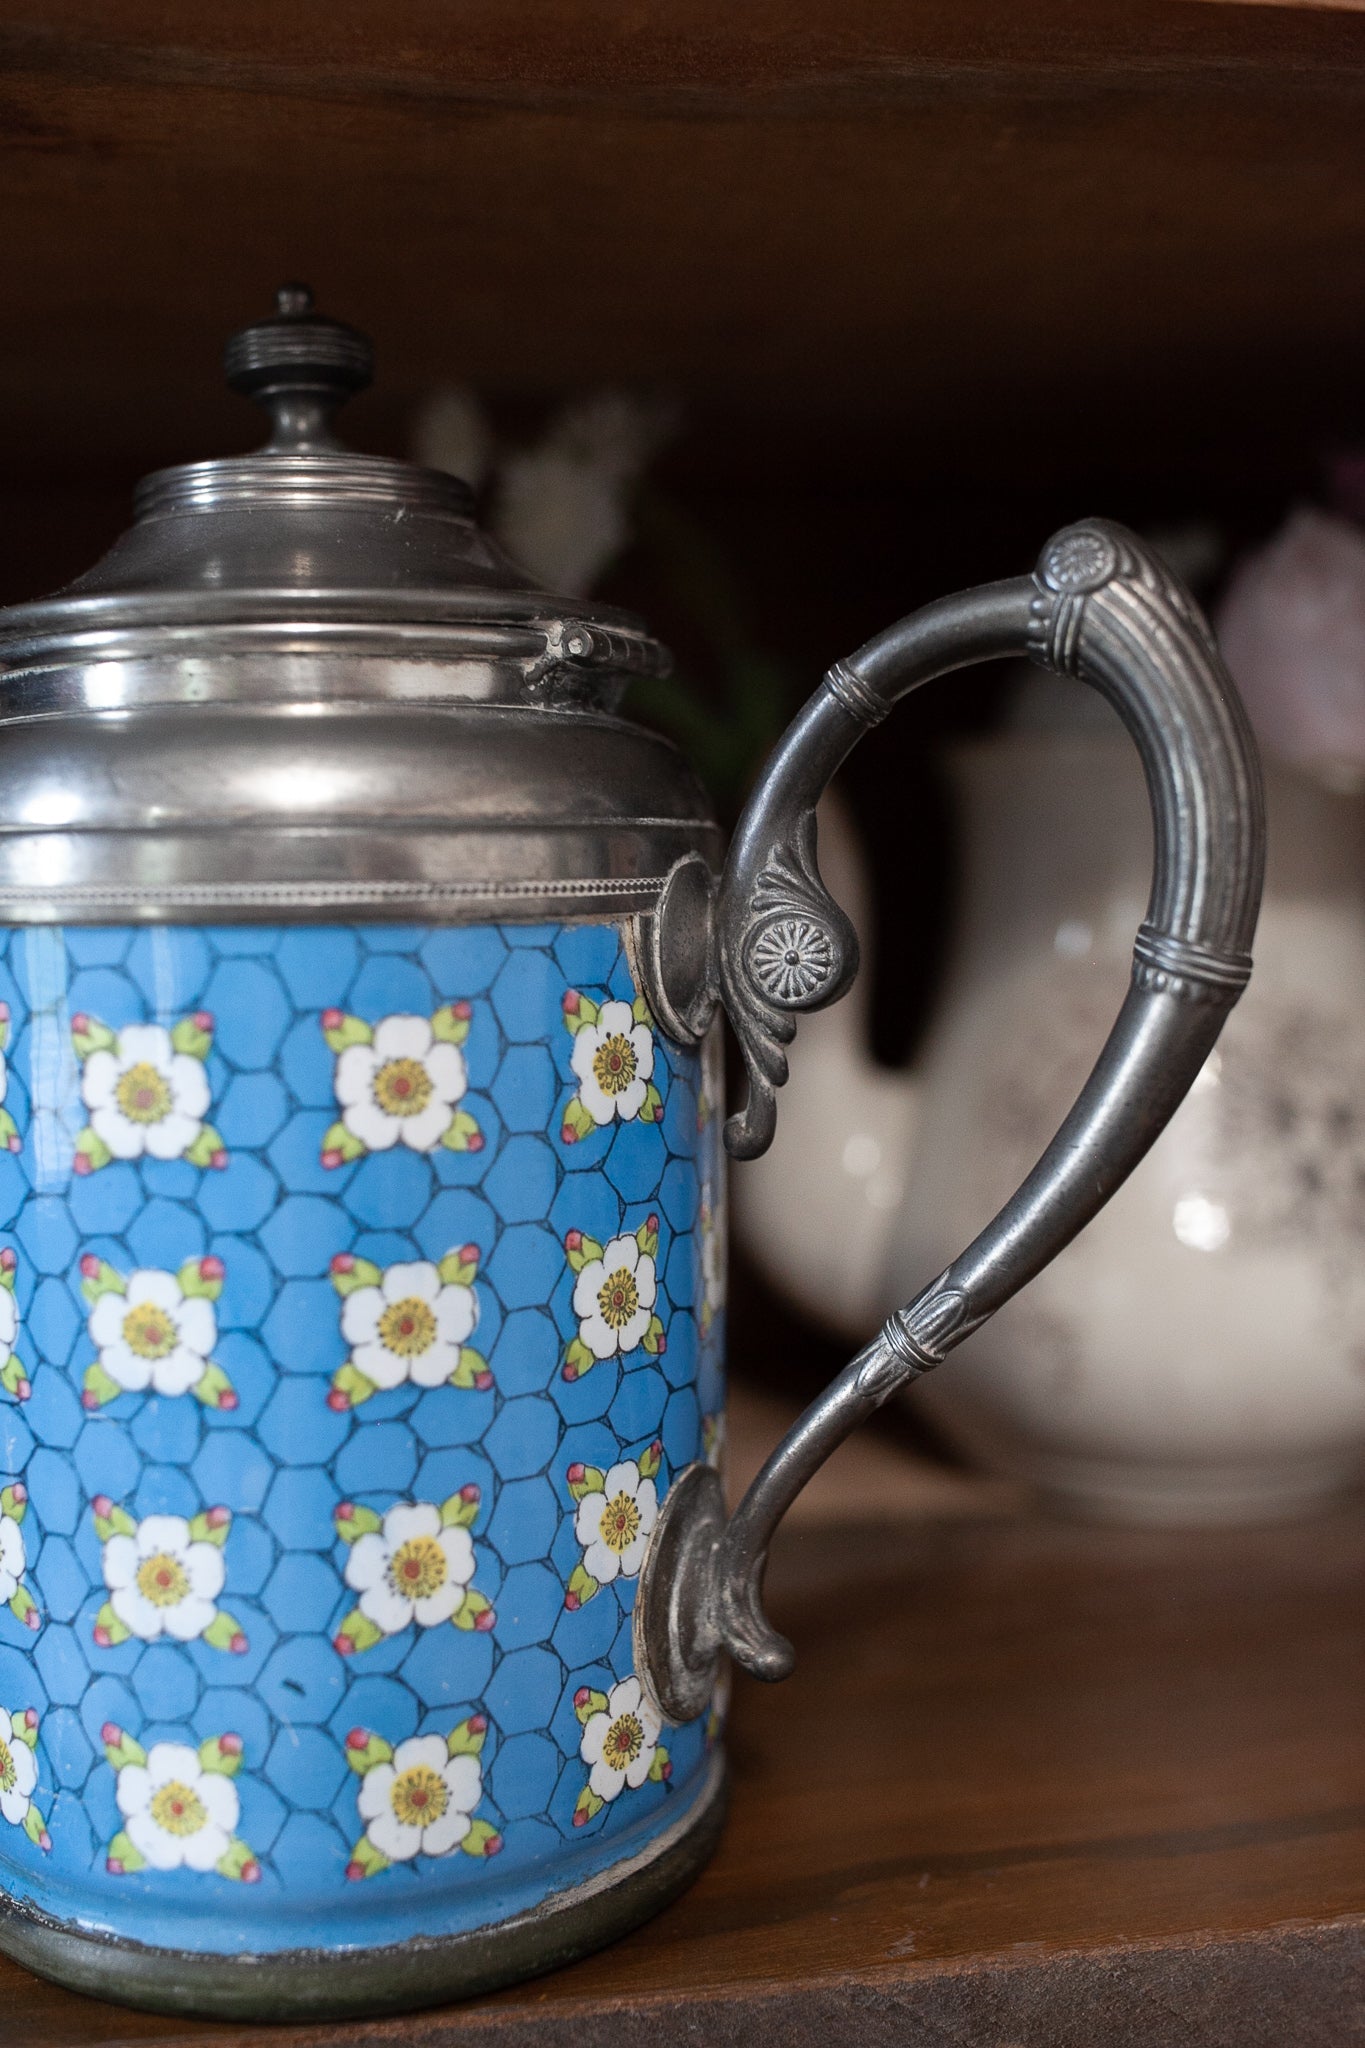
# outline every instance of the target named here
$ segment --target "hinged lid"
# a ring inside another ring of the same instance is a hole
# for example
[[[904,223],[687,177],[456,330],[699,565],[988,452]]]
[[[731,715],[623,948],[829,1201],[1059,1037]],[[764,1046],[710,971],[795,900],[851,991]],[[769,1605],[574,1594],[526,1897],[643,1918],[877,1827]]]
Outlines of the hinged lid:
[[[365,335],[315,312],[307,289],[291,284],[277,292],[277,313],[234,334],[224,354],[228,382],[270,413],[271,437],[255,454],[177,466],[148,475],[135,492],[135,524],[93,568],[53,597],[0,611],[0,676],[91,658],[153,654],[191,629],[205,638],[200,652],[260,651],[313,639],[333,649],[378,649],[459,663],[461,656],[508,658],[510,669],[425,677],[437,693],[506,701],[553,700],[610,706],[628,674],[666,671],[665,651],[629,615],[604,607],[581,608],[534,587],[474,521],[469,487],[452,476],[402,461],[352,453],[334,439],[330,419],[341,403],[372,380],[373,352]],[[376,695],[391,694],[382,673],[368,677]]]

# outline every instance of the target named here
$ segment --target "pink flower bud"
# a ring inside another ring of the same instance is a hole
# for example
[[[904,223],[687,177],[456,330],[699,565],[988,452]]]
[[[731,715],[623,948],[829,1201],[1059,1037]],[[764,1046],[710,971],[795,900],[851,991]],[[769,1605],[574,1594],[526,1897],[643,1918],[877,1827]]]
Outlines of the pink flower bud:
[[[0,1023],[7,1022],[10,1017],[10,1009],[7,1001],[0,999]]]
[[[464,1265],[477,1265],[480,1257],[480,1248],[471,1242],[461,1247],[458,1256],[460,1263]]]
[[[494,1383],[492,1370],[484,1370],[476,1373],[474,1383],[476,1390],[485,1391],[492,1387]]]
[[[467,1000],[462,999],[451,1005],[452,1014],[458,1019],[468,1021],[472,1015],[472,1004]]]
[[[567,1611],[574,1612],[578,1611],[581,1605],[580,1596],[575,1592],[571,1590],[565,1592],[563,1605]]]
[[[22,1150],[22,1141],[17,1132],[10,1134],[7,1140],[7,1147],[10,1152],[16,1154]]]
[[[220,1412],[231,1412],[236,1410],[239,1405],[239,1398],[235,1391],[229,1387],[221,1391],[218,1397],[217,1405]]]
[[[25,1710],[24,1717],[25,1725],[31,1729],[36,1728],[38,1724],[38,1715],[36,1710],[31,1707]]]
[[[221,1753],[226,1756],[240,1756],[243,1751],[243,1741],[239,1734],[232,1732],[226,1732],[220,1736],[218,1745]]]
[[[345,1739],[347,1749],[363,1752],[368,1746],[371,1739],[367,1730],[360,1727],[352,1727]]]
[[[112,1646],[112,1638],[108,1629],[102,1625],[96,1625],[93,1632],[94,1641],[98,1647],[106,1649]]]
[[[348,1411],[351,1406],[351,1398],[342,1388],[332,1388],[326,1396],[326,1405],[332,1412],[341,1413]]]
[[[334,1519],[338,1522],[348,1522],[354,1518],[355,1512],[354,1504],[348,1500],[341,1502],[335,1511]]]
[[[71,1020],[71,1028],[74,1035],[83,1036],[88,1034],[90,1020],[86,1013],[80,1012],[74,1014]]]
[[[560,1136],[563,1144],[570,1145],[577,1143],[577,1134],[568,1123],[564,1123],[561,1128]]]
[[[357,1861],[353,1860],[347,1863],[345,1870],[345,1878],[350,1881],[362,1880],[365,1875],[364,1867]]]
[[[349,1657],[354,1653],[355,1643],[346,1635],[339,1633],[333,1640],[333,1646],[337,1653],[344,1657]]]
[[[89,1279],[98,1277],[100,1270],[101,1262],[97,1255],[87,1252],[80,1260],[80,1270],[83,1277]]]
[[[4,1247],[0,1252],[0,1268],[7,1272],[14,1272],[17,1263],[15,1254],[12,1248]]]
[[[45,1827],[40,1832],[38,1839],[38,1846],[45,1852],[50,1851],[52,1846],[50,1834]]]
[[[82,1407],[88,1411],[96,1410],[99,1406],[98,1398],[93,1390],[87,1389],[82,1392],[81,1401]]]
[[[106,1721],[101,1727],[100,1736],[103,1745],[116,1747],[121,1745],[123,1738],[123,1730],[111,1721]]]
[[[649,1448],[651,1456],[656,1459],[661,1459],[663,1451],[662,1443],[660,1439],[655,1439]]]
[[[330,1269],[334,1274],[346,1274],[353,1271],[356,1263],[355,1256],[348,1252],[339,1252],[331,1258]]]
[[[493,1834],[487,1840],[484,1846],[484,1853],[486,1857],[492,1857],[500,1853],[504,1845],[503,1838],[500,1834]]]
[[[325,1148],[320,1155],[320,1163],[324,1169],[331,1170],[339,1167],[342,1163],[342,1155],[340,1151],[334,1148]]]
[[[222,1260],[215,1255],[207,1255],[200,1259],[200,1272],[202,1280],[207,1283],[222,1281],[225,1276],[225,1266]]]
[[[470,1153],[477,1153],[483,1150],[486,1143],[482,1133],[475,1131],[469,1136],[467,1148]]]
[[[17,1383],[16,1390],[17,1397],[20,1402],[25,1402],[31,1397],[32,1389],[30,1380],[26,1376],[20,1378]]]
[[[28,1497],[26,1485],[22,1480],[16,1480],[12,1486],[12,1493],[16,1502],[21,1503],[26,1501]]]
[[[261,1877],[261,1866],[254,1858],[242,1866],[241,1874],[241,1881],[248,1883],[257,1883]]]
[[[200,1010],[193,1013],[192,1022],[199,1031],[205,1033],[211,1033],[214,1027],[214,1015],[206,1010]]]
[[[578,1014],[581,1004],[580,992],[571,989],[566,992],[562,1000],[562,1007],[565,1015],[574,1015]]]
[[[574,1811],[573,1820],[573,1826],[577,1828],[585,1824],[588,1816],[585,1810],[578,1809]]]
[[[225,1170],[228,1164],[228,1155],[226,1149],[218,1148],[210,1155],[210,1166],[216,1170]]]
[[[339,1008],[329,1008],[323,1011],[321,1018],[322,1029],[326,1032],[335,1031],[341,1027],[344,1021],[344,1014]]]
[[[226,1526],[231,1520],[231,1513],[224,1505],[214,1505],[207,1510],[205,1519],[210,1528],[218,1528]]]
[[[671,1779],[673,1769],[671,1759],[662,1765],[661,1772],[662,1778],[666,1781]]]
[[[486,1732],[488,1725],[487,1717],[479,1712],[469,1717],[468,1725],[472,1733],[481,1734]]]
[[[580,1461],[575,1461],[568,1469],[566,1477],[570,1485],[576,1485],[584,1479],[586,1470],[584,1464]]]
[[[659,1219],[656,1214],[652,1213],[646,1219],[646,1229],[649,1234],[657,1234],[659,1229]]]
[[[41,1624],[39,1612],[36,1607],[28,1609],[24,1617],[25,1625],[32,1631],[36,1632]]]
[[[661,1332],[658,1337],[657,1342],[657,1355],[661,1356],[665,1354],[668,1348],[667,1341],[665,1334]]]
[[[124,1864],[120,1859],[111,1856],[106,1859],[106,1873],[116,1876],[124,1875]]]
[[[477,1484],[469,1483],[460,1489],[459,1497],[467,1503],[477,1503],[481,1498],[481,1490]]]
[[[577,1366],[571,1363],[567,1363],[563,1366],[561,1376],[565,1382],[572,1384],[579,1378],[579,1371]]]
[[[239,1655],[247,1653],[249,1645],[247,1636],[239,1630],[231,1637],[229,1647],[231,1652]]]
[[[574,1695],[574,1703],[575,1709],[581,1709],[588,1701],[590,1697],[590,1689],[585,1686],[579,1688]]]
[[[583,1242],[583,1233],[577,1229],[572,1229],[566,1233],[565,1240],[566,1251],[573,1253],[580,1250]]]
[[[78,1151],[73,1158],[73,1171],[79,1176],[88,1175],[92,1170],[92,1164],[88,1155]]]

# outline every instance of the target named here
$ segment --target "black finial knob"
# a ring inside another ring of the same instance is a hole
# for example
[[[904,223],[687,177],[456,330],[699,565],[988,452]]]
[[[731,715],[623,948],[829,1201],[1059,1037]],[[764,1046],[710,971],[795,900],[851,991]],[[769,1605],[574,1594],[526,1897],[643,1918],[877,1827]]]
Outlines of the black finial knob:
[[[276,315],[241,329],[228,340],[224,360],[229,385],[263,405],[272,414],[273,428],[269,449],[305,452],[335,448],[329,421],[339,405],[373,380],[373,350],[369,339],[353,327],[314,312],[312,292],[304,285],[289,282],[276,291]]]

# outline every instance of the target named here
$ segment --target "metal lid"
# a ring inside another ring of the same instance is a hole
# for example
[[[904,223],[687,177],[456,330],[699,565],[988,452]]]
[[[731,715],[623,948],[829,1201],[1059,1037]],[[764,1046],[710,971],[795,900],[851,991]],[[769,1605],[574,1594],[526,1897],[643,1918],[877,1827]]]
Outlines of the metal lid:
[[[121,701],[151,702],[177,696],[187,650],[200,655],[194,701],[239,695],[244,678],[230,663],[216,676],[211,657],[252,654],[252,699],[273,695],[268,655],[385,655],[390,662],[342,662],[337,686],[353,698],[415,694],[410,671],[395,680],[392,661],[422,663],[421,694],[506,702],[547,701],[610,709],[630,673],[664,673],[668,656],[633,617],[611,608],[573,606],[531,585],[474,520],[468,486],[437,470],[347,451],[332,437],[331,415],[372,377],[372,344],[354,328],[316,313],[308,289],[290,284],[278,291],[276,313],[234,334],[224,354],[228,382],[269,412],[272,434],[257,454],[176,466],[147,476],[135,492],[135,523],[93,569],[52,597],[0,611],[0,678],[34,677],[25,708],[44,697],[36,675],[122,663]],[[280,694],[290,694],[286,663],[280,670]]]

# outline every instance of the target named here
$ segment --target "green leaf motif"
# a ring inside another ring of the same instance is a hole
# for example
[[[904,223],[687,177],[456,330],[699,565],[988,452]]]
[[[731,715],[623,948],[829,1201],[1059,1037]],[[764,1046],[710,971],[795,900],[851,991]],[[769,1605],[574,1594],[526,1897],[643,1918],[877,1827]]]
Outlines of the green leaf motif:
[[[606,1712],[609,1704],[607,1695],[598,1690],[584,1687],[575,1697],[574,1706],[575,1716],[584,1727],[597,1714]]]
[[[334,1524],[338,1537],[348,1544],[355,1542],[361,1535],[378,1531],[382,1528],[382,1518],[372,1510],[358,1504],[347,1502],[341,1504],[334,1513]]]
[[[81,1291],[84,1298],[92,1305],[109,1292],[126,1293],[125,1277],[107,1261],[101,1258],[95,1272],[82,1278]]]
[[[206,1408],[229,1411],[236,1408],[238,1397],[228,1376],[219,1365],[211,1362],[192,1389],[194,1395]]]
[[[323,1137],[321,1151],[324,1163],[349,1164],[366,1155],[368,1149],[362,1140],[355,1136],[342,1121],[338,1121],[329,1126]]]
[[[366,1259],[343,1254],[334,1260],[330,1269],[330,1277],[335,1290],[343,1298],[362,1288],[378,1286],[382,1278],[382,1271],[377,1265]]]
[[[652,1479],[656,1477],[662,1465],[663,1448],[661,1441],[657,1439],[640,1454],[638,1461],[638,1469],[642,1478]]]
[[[209,1647],[225,1652],[244,1654],[249,1646],[248,1639],[239,1622],[227,1611],[218,1609],[208,1627],[203,1631],[202,1639]]]
[[[106,1144],[90,1127],[86,1127],[78,1134],[75,1144],[76,1161],[85,1161],[84,1167],[77,1165],[76,1172],[93,1172],[109,1164],[113,1156]]]
[[[375,1384],[349,1361],[337,1370],[331,1381],[331,1392],[342,1398],[336,1405],[355,1409],[371,1398],[377,1390]]]
[[[575,1611],[588,1603],[600,1589],[599,1583],[586,1569],[585,1565],[580,1561],[571,1574],[566,1591],[564,1605],[571,1611]]]
[[[92,1504],[92,1516],[98,1537],[103,1544],[113,1535],[135,1536],[137,1527],[137,1521],[122,1507],[109,1502],[107,1513],[101,1512],[97,1504]],[[96,1500],[107,1498],[100,1495]]]
[[[438,1274],[443,1285],[471,1285],[478,1271],[479,1255],[478,1247],[470,1245],[447,1253],[438,1265]]]
[[[38,1732],[38,1722],[36,1714],[31,1708],[11,1708],[10,1713],[12,1733],[15,1738],[22,1741],[32,1750],[36,1751]]]
[[[643,1254],[652,1258],[657,1255],[659,1240],[657,1220],[651,1217],[634,1232],[637,1244]]]
[[[0,1491],[0,1512],[18,1524],[22,1522],[27,1512],[27,1492],[21,1482],[16,1481],[6,1485]]]
[[[111,1841],[106,1852],[106,1868],[113,1875],[136,1873],[145,1867],[145,1860],[125,1831],[120,1830]]]
[[[651,1355],[663,1354],[667,1349],[663,1324],[657,1314],[651,1317],[650,1323],[641,1341],[641,1348]]]
[[[248,1845],[239,1838],[233,1837],[227,1850],[214,1866],[217,1873],[228,1879],[248,1881],[259,1877],[260,1871],[258,1862]]]
[[[566,1482],[568,1492],[576,1502],[582,1500],[587,1494],[604,1492],[605,1488],[605,1474],[601,1469],[593,1466],[572,1467]]]
[[[446,1499],[441,1508],[441,1523],[443,1527],[471,1528],[478,1516],[481,1504],[481,1489],[476,1485],[471,1483]]]
[[[83,1062],[96,1050],[113,1050],[117,1044],[117,1034],[98,1019],[86,1016],[79,1019],[81,1028],[77,1029],[73,1023],[72,1044],[78,1058]]]
[[[372,1044],[374,1035],[371,1027],[358,1017],[342,1013],[336,1023],[323,1025],[323,1035],[330,1049],[339,1055],[351,1046],[358,1044]]]
[[[467,1003],[462,1002],[457,1004],[447,1004],[438,1009],[431,1018],[433,1037],[438,1041],[458,1046],[463,1044],[469,1036],[470,1026],[470,1009]]]
[[[211,1125],[204,1124],[195,1138],[182,1155],[187,1162],[199,1168],[218,1167],[226,1163],[226,1150],[222,1138]]]
[[[368,1730],[358,1729],[352,1731],[346,1742],[346,1754],[348,1763],[353,1772],[362,1777],[378,1765],[391,1762],[393,1755],[392,1746],[382,1737]],[[364,1741],[357,1741],[356,1737],[363,1737]]]
[[[6,1392],[18,1399],[26,1398],[30,1383],[25,1366],[15,1353],[11,1353],[0,1372],[0,1383]]]
[[[483,1820],[474,1820],[459,1846],[464,1853],[475,1858],[496,1855],[503,1847],[502,1835],[491,1824]]]
[[[354,1846],[346,1876],[363,1880],[390,1868],[389,1860],[375,1847],[366,1833]]]
[[[230,1732],[216,1737],[210,1737],[199,1746],[198,1755],[201,1766],[206,1772],[227,1776],[235,1776],[241,1765],[243,1744],[240,1737]]]
[[[600,1242],[582,1232],[570,1232],[566,1240],[566,1257],[571,1270],[577,1275],[587,1264],[603,1258],[603,1247]]]
[[[444,1148],[458,1153],[482,1150],[484,1140],[477,1121],[468,1111],[456,1110],[440,1142]]]
[[[481,1621],[484,1628],[490,1628],[495,1617],[491,1602],[485,1596],[470,1587],[465,1593],[460,1605],[455,1609],[451,1617],[452,1624],[460,1630],[469,1631],[480,1627]]]
[[[645,1099],[638,1112],[639,1120],[647,1124],[653,1124],[661,1119],[663,1111],[662,1099],[658,1089],[651,1081],[647,1086]]]
[[[22,1143],[15,1120],[7,1109],[0,1108],[0,1147],[13,1153],[22,1150]]]
[[[100,1647],[117,1647],[131,1638],[131,1632],[118,1616],[110,1602],[106,1601],[99,1610],[94,1625],[94,1639]]]
[[[212,1047],[213,1040],[212,1031],[204,1028],[191,1016],[181,1020],[170,1030],[171,1042],[176,1052],[201,1060],[206,1058]]]
[[[653,1029],[654,1025],[654,1019],[645,997],[637,995],[632,1004],[632,1015],[636,1024]]]
[[[666,1782],[671,1775],[671,1762],[666,1748],[661,1743],[655,1751],[648,1775],[649,1781],[655,1783]]]
[[[568,1381],[573,1382],[585,1376],[597,1362],[595,1356],[580,1336],[576,1336],[566,1345],[565,1360],[561,1375]]]
[[[191,1540],[197,1542],[210,1542],[220,1547],[225,1544],[232,1522],[231,1513],[224,1507],[199,1512],[190,1520],[189,1529]]]
[[[605,1802],[586,1785],[579,1796],[574,1808],[573,1824],[578,1827],[593,1819],[602,1809]]]
[[[185,1262],[179,1270],[177,1277],[183,1294],[188,1297],[215,1300],[221,1295],[224,1281],[224,1275],[216,1270],[218,1262],[195,1258]],[[210,1269],[205,1272],[206,1263]]]
[[[468,1717],[452,1728],[447,1738],[447,1751],[450,1758],[462,1754],[479,1755],[482,1751],[486,1741],[487,1721],[483,1715]]]
[[[581,1142],[593,1134],[598,1127],[595,1120],[582,1102],[580,1095],[576,1092],[568,1102],[563,1113],[561,1125],[561,1139],[567,1143]]]
[[[466,1346],[461,1348],[459,1359],[449,1378],[449,1384],[461,1389],[485,1389],[492,1385],[492,1376],[485,1357],[470,1347]]]
[[[117,1771],[129,1764],[146,1765],[147,1754],[143,1747],[126,1731],[113,1726],[109,1737],[105,1742],[105,1756],[112,1768]]]
[[[383,1638],[383,1632],[356,1607],[346,1616],[338,1631],[337,1643],[339,1647],[342,1641],[349,1645],[349,1654],[360,1653],[372,1647]]]
[[[83,1391],[87,1397],[86,1406],[104,1407],[125,1391],[104,1369],[98,1362],[93,1362],[87,1369],[83,1377]]]
[[[43,1817],[36,1806],[30,1804],[24,1816],[23,1823],[24,1832],[32,1843],[46,1852],[51,1849],[51,1840]]]
[[[562,1004],[565,1025],[572,1036],[587,1026],[596,1025],[600,1015],[600,1006],[580,991],[568,990]]]

